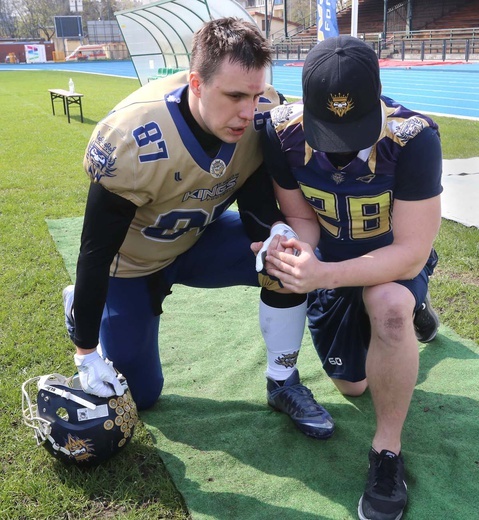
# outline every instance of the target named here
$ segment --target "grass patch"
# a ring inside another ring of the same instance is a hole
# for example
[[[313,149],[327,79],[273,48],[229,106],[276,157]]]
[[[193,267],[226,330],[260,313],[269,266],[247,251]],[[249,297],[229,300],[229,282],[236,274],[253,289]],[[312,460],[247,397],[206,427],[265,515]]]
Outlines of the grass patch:
[[[102,466],[87,472],[64,467],[41,449],[36,449],[31,431],[22,424],[20,385],[26,378],[55,371],[69,376],[74,368],[72,358],[73,350],[65,332],[60,292],[70,281],[63,262],[48,232],[45,220],[82,216],[89,182],[82,166],[84,150],[95,125],[114,105],[139,86],[138,80],[64,72],[28,71],[0,71],[0,111],[2,115],[0,161],[0,349],[0,430],[2,434],[1,455],[0,518],[5,519],[95,519],[99,518],[132,519],[188,519],[188,512],[144,426],[140,423],[128,448]],[[431,293],[434,305],[440,312],[442,321],[464,337],[479,342],[478,321],[479,311],[478,256],[479,230],[445,220],[436,243],[441,261],[431,283]],[[445,158],[468,157],[479,141],[479,123],[439,117]],[[48,88],[66,88],[71,75],[77,90],[83,94],[84,124],[73,107],[70,125],[60,109],[53,117]]]
[[[1,465],[0,514],[1,519],[81,519],[113,518],[117,519],[188,518],[187,510],[145,428],[140,422],[128,449],[98,468],[87,472],[65,467],[48,455],[45,449],[37,449],[31,431],[22,424],[20,384],[29,377],[55,371],[67,375],[73,372],[71,344],[65,335],[61,306],[61,290],[70,282],[62,260],[47,229],[46,220],[82,216],[89,182],[82,168],[83,153],[95,125],[114,105],[139,86],[138,80],[57,72],[0,72],[0,110],[2,114],[0,164],[0,293],[0,396]],[[48,88],[66,88],[71,75],[78,90],[85,95],[83,105],[85,122],[81,124],[79,115],[73,106],[70,125],[60,106],[56,106],[56,116],[52,115]]]

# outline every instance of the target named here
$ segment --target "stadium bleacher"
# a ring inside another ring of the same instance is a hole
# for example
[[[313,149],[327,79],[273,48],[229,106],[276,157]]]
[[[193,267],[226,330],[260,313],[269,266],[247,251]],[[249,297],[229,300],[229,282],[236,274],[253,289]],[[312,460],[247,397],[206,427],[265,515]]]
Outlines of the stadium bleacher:
[[[375,48],[380,51],[384,57],[401,57],[405,47],[402,41],[406,39],[409,52],[413,54],[424,54],[424,40],[428,42],[429,55],[444,59],[445,51],[458,57],[479,59],[479,0],[415,0],[411,4],[411,13],[408,17],[408,1],[389,0],[387,7],[387,23],[384,27],[384,0],[358,0],[358,19],[357,30],[358,36],[372,43]],[[281,44],[289,44],[292,53],[296,52],[299,58],[302,53],[308,51],[317,41],[317,27],[313,25],[289,38],[287,42],[283,40]],[[339,34],[351,34],[351,6],[336,12]],[[417,45],[412,44],[412,40],[417,40]]]

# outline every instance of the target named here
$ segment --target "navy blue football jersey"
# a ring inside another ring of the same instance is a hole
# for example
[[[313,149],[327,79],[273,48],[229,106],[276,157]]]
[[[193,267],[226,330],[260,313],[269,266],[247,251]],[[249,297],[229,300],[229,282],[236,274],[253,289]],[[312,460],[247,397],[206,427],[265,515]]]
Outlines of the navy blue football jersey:
[[[303,103],[278,106],[271,111],[271,121],[267,128],[265,159],[273,177],[280,186],[286,189],[300,188],[304,197],[316,213],[321,229],[321,238],[318,247],[322,258],[327,261],[337,261],[360,256],[375,249],[385,246],[393,242],[392,211],[394,200],[420,200],[433,197],[441,193],[442,156],[437,125],[429,118],[406,108],[382,96],[383,128],[377,143],[368,149],[360,151],[349,163],[342,167],[334,165],[327,154],[314,150],[306,143],[303,128]]]

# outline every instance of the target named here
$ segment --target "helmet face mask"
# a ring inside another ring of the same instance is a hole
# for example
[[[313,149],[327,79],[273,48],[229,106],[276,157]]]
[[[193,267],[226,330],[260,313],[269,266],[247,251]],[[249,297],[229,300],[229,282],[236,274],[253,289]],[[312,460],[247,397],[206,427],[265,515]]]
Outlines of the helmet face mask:
[[[22,384],[23,417],[25,424],[33,429],[38,445],[42,445],[55,457],[67,464],[75,464],[84,468],[100,464],[115,454],[129,442],[134,432],[134,428],[138,420],[137,409],[126,384],[126,380],[121,381],[126,391],[123,395],[104,398],[85,393],[82,389],[77,375],[67,378],[59,374],[50,374],[29,379]]]

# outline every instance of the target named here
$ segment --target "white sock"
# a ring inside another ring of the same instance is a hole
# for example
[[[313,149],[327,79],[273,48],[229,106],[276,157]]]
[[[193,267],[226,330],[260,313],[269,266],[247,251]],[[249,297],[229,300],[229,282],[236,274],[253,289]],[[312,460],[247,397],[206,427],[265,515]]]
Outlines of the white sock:
[[[283,381],[287,379],[294,371],[302,340],[304,334],[307,304],[306,301],[299,305],[287,308],[278,308],[269,306],[260,299],[259,318],[261,331],[267,348],[267,363],[266,376],[274,380]]]

